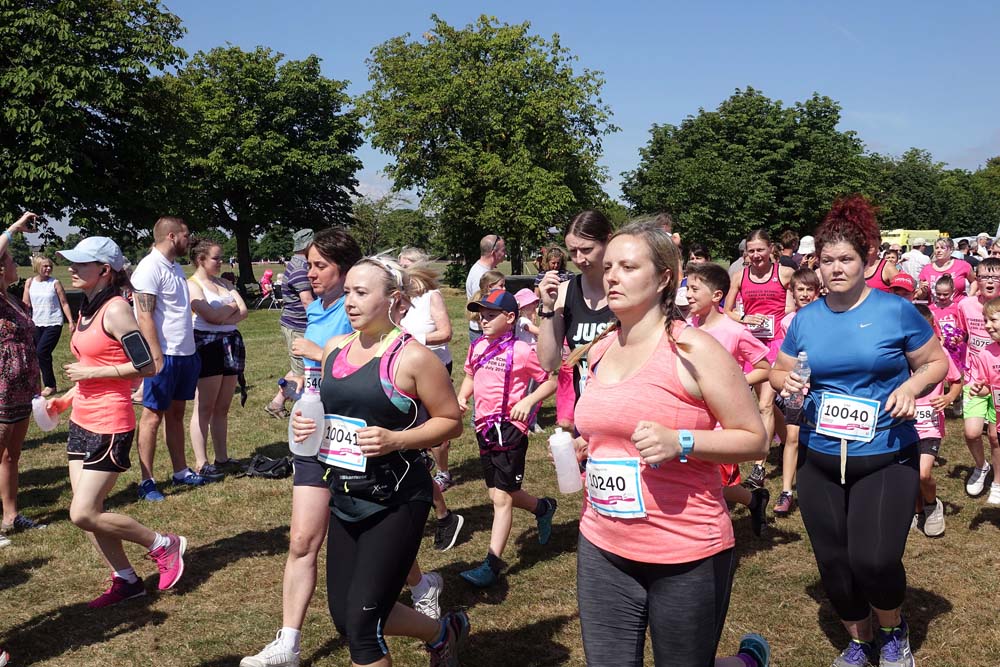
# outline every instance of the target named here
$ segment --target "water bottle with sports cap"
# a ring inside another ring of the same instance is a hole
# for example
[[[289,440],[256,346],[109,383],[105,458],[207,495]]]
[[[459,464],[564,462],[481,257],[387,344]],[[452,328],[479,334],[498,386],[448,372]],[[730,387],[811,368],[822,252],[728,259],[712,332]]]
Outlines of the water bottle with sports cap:
[[[791,395],[785,401],[785,414],[787,422],[791,424],[797,424],[800,420],[805,394],[805,387],[802,390]],[[799,377],[803,385],[808,385],[811,375],[811,370],[808,361],[808,357],[807,352],[803,351],[798,354],[797,362],[792,372]]]
[[[309,457],[317,455],[322,444],[325,421],[325,411],[319,393],[319,384],[320,368],[307,367],[305,371],[306,381],[302,396],[292,407],[288,433],[290,450],[293,454]],[[303,441],[296,441],[293,430],[294,415],[300,411],[302,418],[313,419],[317,428]]]

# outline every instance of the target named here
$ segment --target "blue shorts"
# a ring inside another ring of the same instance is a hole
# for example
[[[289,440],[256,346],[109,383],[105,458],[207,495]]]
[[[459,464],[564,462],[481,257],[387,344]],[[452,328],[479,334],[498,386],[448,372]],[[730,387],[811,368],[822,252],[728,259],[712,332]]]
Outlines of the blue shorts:
[[[173,401],[188,401],[194,399],[200,372],[201,362],[200,357],[196,354],[187,356],[164,355],[164,361],[162,370],[154,376],[145,379],[143,383],[143,406],[153,411],[165,411],[170,407]]]

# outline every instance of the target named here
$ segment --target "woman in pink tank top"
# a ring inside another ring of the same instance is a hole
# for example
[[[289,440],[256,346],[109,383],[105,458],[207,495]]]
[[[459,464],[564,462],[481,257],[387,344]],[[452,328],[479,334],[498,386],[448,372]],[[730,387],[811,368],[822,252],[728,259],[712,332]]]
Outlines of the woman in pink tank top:
[[[766,452],[765,431],[752,397],[738,388],[745,383],[740,367],[712,337],[673,319],[679,254],[667,233],[638,222],[622,229],[611,239],[604,257],[608,304],[618,320],[593,343],[570,356],[570,364],[586,353],[590,361],[586,389],[577,405],[578,448],[587,452],[587,490],[580,525],[578,561],[578,597],[587,665],[641,665],[647,624],[651,631],[655,665],[711,665],[725,618],[733,559],[734,535],[723,496],[718,464],[746,461]],[[741,654],[714,663],[740,667],[766,664],[769,649],[761,636],[751,635],[741,643]],[[723,428],[713,430],[717,416]]]
[[[130,396],[132,379],[154,375],[155,363],[130,306],[119,294],[129,281],[123,271],[125,259],[115,241],[104,237],[88,237],[72,249],[58,252],[71,263],[70,270],[73,286],[83,291],[85,296],[77,326],[71,341],[71,348],[78,361],[66,366],[66,376],[76,384],[63,396],[48,401],[49,412],[62,412],[72,405],[67,450],[73,494],[69,518],[79,528],[93,534],[96,547],[113,571],[109,588],[88,604],[89,608],[100,608],[145,595],[143,581],[135,572],[123,548],[123,540],[142,545],[156,564],[160,574],[158,586],[161,591],[171,588],[183,573],[186,539],[173,534],[159,534],[125,515],[104,511],[105,497],[114,487],[119,475],[130,468],[129,454],[135,431],[135,418]]]

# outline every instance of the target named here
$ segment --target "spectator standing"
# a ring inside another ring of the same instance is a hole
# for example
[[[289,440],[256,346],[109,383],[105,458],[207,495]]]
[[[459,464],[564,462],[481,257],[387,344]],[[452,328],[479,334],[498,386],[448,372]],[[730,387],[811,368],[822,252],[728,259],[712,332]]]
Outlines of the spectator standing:
[[[286,264],[282,289],[283,306],[279,322],[289,355],[290,369],[284,378],[290,382],[300,383],[304,373],[303,358],[292,353],[292,344],[298,338],[304,337],[307,324],[306,309],[315,299],[308,275],[309,266],[306,260],[306,251],[313,239],[313,231],[307,229],[295,232],[293,236],[293,255]],[[267,413],[276,418],[287,418],[288,414],[284,407],[286,398],[280,388],[265,409]]]
[[[912,276],[915,280],[919,280],[920,273],[924,267],[930,263],[930,258],[925,254],[924,249],[927,244],[926,240],[921,237],[916,237],[911,240],[911,250],[903,254],[900,260],[900,269]]]
[[[475,294],[480,288],[480,280],[483,274],[490,270],[496,269],[504,260],[506,256],[505,240],[497,235],[490,234],[483,237],[480,242],[480,259],[473,265],[468,274],[466,282],[466,293],[467,301],[472,301]],[[478,320],[470,320],[469,326],[470,344],[482,336],[482,329]]]
[[[796,259],[800,242],[798,234],[791,230],[786,230],[780,237],[781,249],[779,259],[779,264],[797,271],[800,261]]]
[[[53,265],[51,260],[43,256],[32,257],[32,266],[36,275],[26,280],[22,300],[29,310],[35,326],[34,337],[37,357],[42,377],[42,396],[47,397],[56,392],[57,388],[52,355],[61,337],[64,315],[72,333],[75,327],[64,289],[59,280],[52,277]]]
[[[958,240],[957,247],[962,254],[962,259],[968,263],[972,267],[973,271],[982,258],[973,252],[967,239]]]
[[[143,382],[143,408],[140,420],[138,442],[141,476],[139,499],[156,502],[166,499],[157,487],[153,475],[154,458],[160,424],[164,423],[165,439],[173,470],[172,483],[176,485],[200,486],[209,481],[190,469],[186,464],[184,437],[184,418],[186,402],[194,399],[201,366],[194,339],[190,299],[186,275],[175,259],[187,253],[189,244],[189,230],[182,218],[163,216],[155,223],[153,231],[154,244],[149,254],[140,261],[132,275],[133,297],[140,331],[150,346],[158,373]]]
[[[974,252],[982,259],[990,256],[991,237],[987,232],[982,232],[977,235],[977,246]]]

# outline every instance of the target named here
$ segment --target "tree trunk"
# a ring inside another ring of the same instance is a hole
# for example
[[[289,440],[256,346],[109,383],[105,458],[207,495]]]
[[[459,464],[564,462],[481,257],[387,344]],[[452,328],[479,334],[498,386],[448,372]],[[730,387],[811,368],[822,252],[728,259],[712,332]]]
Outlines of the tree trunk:
[[[252,258],[250,253],[249,238],[249,234],[247,230],[241,226],[237,226],[234,232],[237,244],[237,256],[239,268],[239,276],[238,281],[240,285],[252,284],[256,283],[252,265]]]
[[[522,245],[518,239],[512,237],[508,242],[507,250],[510,257],[512,275],[523,275],[523,250]]]

